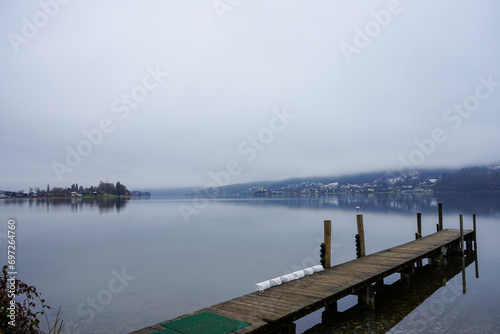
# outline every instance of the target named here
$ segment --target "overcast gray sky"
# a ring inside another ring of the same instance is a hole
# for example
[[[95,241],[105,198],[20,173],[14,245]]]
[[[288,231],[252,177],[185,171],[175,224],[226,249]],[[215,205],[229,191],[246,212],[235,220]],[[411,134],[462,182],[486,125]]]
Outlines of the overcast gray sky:
[[[40,186],[96,185],[101,180],[124,183],[131,189],[206,185],[211,181],[219,184],[396,169],[403,166],[419,168],[454,167],[500,163],[500,19],[500,4],[497,0],[397,1],[196,0],[98,1],[42,0],[38,1],[4,1],[0,6],[0,134],[0,189],[16,189]]]

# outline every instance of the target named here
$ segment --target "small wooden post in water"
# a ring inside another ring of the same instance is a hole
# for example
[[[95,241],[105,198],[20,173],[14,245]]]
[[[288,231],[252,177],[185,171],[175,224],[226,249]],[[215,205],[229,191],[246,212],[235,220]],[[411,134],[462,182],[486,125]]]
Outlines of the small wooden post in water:
[[[375,303],[373,287],[369,286],[360,290],[358,293],[358,300],[364,308],[373,310],[375,307]],[[359,214],[355,217],[357,217],[357,227],[359,238],[359,243],[360,257],[366,256],[365,239],[364,229],[363,222],[363,215]]]
[[[443,230],[443,205],[442,203],[438,203],[438,217],[439,221],[438,230],[439,231]]]
[[[474,251],[477,251],[477,247],[476,230],[476,216],[474,213],[472,216],[472,230],[474,231],[473,235],[472,240],[474,243]]]
[[[416,240],[422,238],[422,232],[421,217],[421,213],[417,213],[417,233],[415,234],[415,238]]]
[[[466,292],[466,283],[465,264],[464,244],[464,239],[463,220],[463,215],[461,214],[459,215],[460,223],[460,247],[462,259],[462,274],[463,290],[463,294],[467,293]]]
[[[360,237],[360,255],[361,257],[366,256],[365,243],[365,239],[363,223],[363,215],[359,214],[358,216],[357,214],[357,227],[358,233]]]
[[[325,248],[325,269],[331,267],[331,220],[325,220],[324,223],[324,242],[326,247]]]
[[[463,215],[461,214],[459,215],[460,223],[460,250],[462,254],[462,257],[464,254],[464,240],[463,223]]]
[[[331,220],[324,220],[324,233],[325,255],[325,264],[324,269],[331,267]],[[333,301],[335,302],[330,303],[327,305],[325,305],[325,312],[332,313],[336,313],[338,310],[337,301]]]
[[[476,230],[476,214],[473,214],[473,237],[474,251],[477,251],[477,247]]]
[[[476,214],[473,214],[473,232],[474,250],[475,262],[475,266],[476,278],[479,278],[478,263],[477,247],[477,243],[476,224]]]
[[[416,240],[422,238],[422,228],[421,217],[421,213],[417,213],[417,227]],[[417,267],[422,267],[422,261],[417,261]]]

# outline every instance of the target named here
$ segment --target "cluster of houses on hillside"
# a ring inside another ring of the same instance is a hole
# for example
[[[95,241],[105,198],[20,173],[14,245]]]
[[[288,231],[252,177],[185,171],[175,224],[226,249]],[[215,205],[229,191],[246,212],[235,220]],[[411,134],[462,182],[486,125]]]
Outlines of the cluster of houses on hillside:
[[[325,184],[321,182],[303,182],[290,184],[276,188],[259,186],[248,188],[244,193],[256,196],[298,196],[323,195],[343,193],[432,193],[432,188],[436,183],[438,179],[428,179],[416,181],[418,179],[416,175],[414,178],[405,178],[399,177],[384,179],[385,180],[378,179],[372,182],[367,182],[359,184],[351,183],[340,184],[339,182],[334,182]]]
[[[5,191],[0,193],[0,198],[23,198],[34,197],[38,197],[36,193],[33,193],[19,192]]]

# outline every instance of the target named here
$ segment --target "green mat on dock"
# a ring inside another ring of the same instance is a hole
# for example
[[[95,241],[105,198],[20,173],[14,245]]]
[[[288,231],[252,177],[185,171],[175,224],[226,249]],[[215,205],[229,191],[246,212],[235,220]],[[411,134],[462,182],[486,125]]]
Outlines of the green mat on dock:
[[[174,333],[189,334],[226,334],[238,329],[248,326],[250,323],[237,320],[209,312],[205,312],[197,314],[185,318],[162,324],[162,326],[175,331]],[[163,331],[158,332],[163,334]]]

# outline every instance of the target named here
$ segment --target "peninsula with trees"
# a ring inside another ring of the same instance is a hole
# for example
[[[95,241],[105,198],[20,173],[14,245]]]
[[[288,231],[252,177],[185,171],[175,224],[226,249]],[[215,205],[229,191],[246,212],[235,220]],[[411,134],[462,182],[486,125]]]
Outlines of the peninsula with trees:
[[[73,197],[82,198],[92,198],[96,197],[101,198],[124,197],[131,197],[133,196],[150,197],[150,192],[129,191],[125,185],[118,181],[116,184],[108,182],[100,181],[97,186],[84,187],[76,183],[67,188],[57,187],[52,188],[48,184],[45,190],[38,187],[30,187],[28,191],[22,189],[18,191],[0,191],[0,198],[69,198]]]

